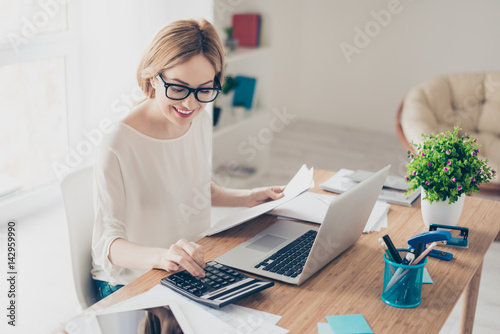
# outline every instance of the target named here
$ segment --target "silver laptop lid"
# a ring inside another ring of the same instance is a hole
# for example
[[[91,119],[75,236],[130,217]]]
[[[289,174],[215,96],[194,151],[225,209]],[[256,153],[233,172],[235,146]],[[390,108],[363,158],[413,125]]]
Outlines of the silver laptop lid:
[[[321,225],[302,273],[299,277],[298,285],[303,282],[355,243],[360,237],[389,172],[391,165],[388,165],[369,178],[340,195],[330,204],[324,220]]]

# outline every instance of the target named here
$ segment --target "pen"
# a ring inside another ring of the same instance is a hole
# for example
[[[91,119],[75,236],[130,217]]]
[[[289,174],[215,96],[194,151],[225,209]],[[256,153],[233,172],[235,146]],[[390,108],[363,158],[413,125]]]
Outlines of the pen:
[[[382,237],[387,246],[393,258],[395,263],[401,264],[402,262],[402,260],[399,254],[399,253],[392,242],[392,241],[389,236],[390,235],[386,235]]]
[[[398,268],[390,280],[387,286],[392,286],[401,274],[403,272],[404,268],[400,267],[401,268]],[[410,253],[407,253],[405,259],[403,260],[403,264],[408,265],[410,265],[413,261],[415,257],[414,258],[414,254]],[[386,288],[386,292],[388,289],[389,288]]]
[[[410,265],[413,261],[415,259],[415,255],[412,253],[407,253],[405,257],[405,259],[403,259],[402,264],[406,265]]]
[[[427,255],[437,244],[436,241],[429,245],[429,246],[418,258],[414,260],[412,264],[414,264],[415,265],[420,263]],[[395,279],[390,281],[385,290],[386,292],[411,269],[406,269],[404,272]]]
[[[394,260],[392,256],[382,238],[378,238],[378,240],[380,244],[384,250],[388,259],[393,262],[394,262]]]
[[[418,258],[421,254],[424,249],[425,245],[423,242],[418,242],[414,253],[416,258]]]

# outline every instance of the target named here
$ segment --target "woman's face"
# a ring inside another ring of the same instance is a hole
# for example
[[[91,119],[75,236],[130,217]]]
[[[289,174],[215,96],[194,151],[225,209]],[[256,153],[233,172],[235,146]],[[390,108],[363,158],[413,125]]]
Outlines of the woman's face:
[[[162,72],[162,78],[167,83],[182,85],[192,88],[214,88],[215,68],[203,55],[197,55],[183,63],[175,66]],[[157,75],[154,79],[154,86],[156,93],[156,101],[162,115],[171,123],[176,126],[187,129],[195,117],[203,111],[206,104],[198,101],[195,97],[194,93],[190,93],[188,97],[182,100],[173,100],[166,97],[164,84]]]

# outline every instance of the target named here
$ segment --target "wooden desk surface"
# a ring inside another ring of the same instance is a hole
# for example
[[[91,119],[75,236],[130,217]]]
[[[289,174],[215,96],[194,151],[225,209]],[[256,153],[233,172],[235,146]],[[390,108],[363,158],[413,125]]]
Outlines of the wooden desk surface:
[[[390,228],[368,234],[363,234],[356,244],[313,276],[300,286],[296,286],[278,282],[271,288],[239,301],[237,304],[284,316],[278,324],[292,333],[317,333],[317,322],[325,322],[325,316],[362,313],[375,333],[438,333],[474,275],[482,263],[486,253],[500,229],[500,202],[481,199],[467,196],[459,225],[470,227],[469,249],[442,248],[454,253],[454,259],[448,262],[429,257],[427,267],[435,283],[431,285],[425,284],[422,290],[422,302],[418,307],[411,309],[401,309],[386,305],[381,299],[384,266],[383,251],[376,239],[388,233],[397,247],[406,247],[408,238],[427,230],[421,218],[419,199],[411,208],[392,204],[388,217]],[[252,237],[275,222],[275,217],[263,216],[212,237],[206,237],[198,242],[205,247],[206,261],[211,260]],[[100,309],[147,291],[159,282],[167,273],[160,270],[153,270],[91,307],[91,309]],[[319,170],[314,173],[316,186],[313,191],[323,193],[317,185],[333,175],[333,172]]]

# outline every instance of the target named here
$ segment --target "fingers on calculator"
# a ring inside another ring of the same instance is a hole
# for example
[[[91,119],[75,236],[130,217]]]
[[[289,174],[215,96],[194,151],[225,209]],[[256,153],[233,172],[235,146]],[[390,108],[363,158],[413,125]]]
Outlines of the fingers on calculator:
[[[181,266],[194,276],[204,277],[205,273],[203,269],[205,265],[203,250],[201,246],[183,239],[182,239],[170,247],[167,257],[167,261],[169,261]]]

